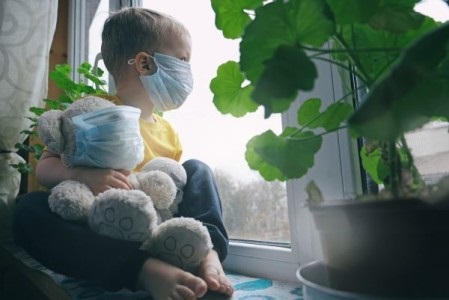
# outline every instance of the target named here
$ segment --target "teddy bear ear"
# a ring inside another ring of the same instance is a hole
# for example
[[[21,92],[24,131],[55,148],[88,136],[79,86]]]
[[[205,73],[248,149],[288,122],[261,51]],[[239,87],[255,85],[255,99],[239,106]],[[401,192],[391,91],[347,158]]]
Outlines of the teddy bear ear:
[[[58,110],[51,110],[44,113],[39,117],[37,127],[39,137],[48,149],[49,150],[57,154],[61,154],[64,150],[65,140],[64,142],[64,137],[62,134],[62,111]]]

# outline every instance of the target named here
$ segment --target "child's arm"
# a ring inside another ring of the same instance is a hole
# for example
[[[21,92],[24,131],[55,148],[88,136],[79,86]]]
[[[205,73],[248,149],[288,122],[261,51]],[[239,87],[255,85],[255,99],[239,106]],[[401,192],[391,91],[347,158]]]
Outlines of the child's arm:
[[[127,177],[131,172],[128,170],[117,170],[83,167],[78,167],[70,168],[63,165],[59,155],[53,153],[45,150],[36,167],[36,177],[39,183],[46,187],[51,188],[65,180],[74,180],[79,181],[87,185],[92,191],[96,195],[110,188],[133,189],[131,185],[128,181]]]

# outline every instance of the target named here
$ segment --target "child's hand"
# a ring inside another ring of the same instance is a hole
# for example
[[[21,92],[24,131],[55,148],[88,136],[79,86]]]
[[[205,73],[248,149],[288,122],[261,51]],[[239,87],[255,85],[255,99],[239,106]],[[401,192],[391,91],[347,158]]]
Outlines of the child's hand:
[[[112,188],[124,189],[128,190],[133,188],[131,184],[128,180],[128,176],[132,173],[128,170],[117,170],[94,168],[77,168],[77,180],[84,183],[90,188],[94,195],[98,195],[100,193]]]

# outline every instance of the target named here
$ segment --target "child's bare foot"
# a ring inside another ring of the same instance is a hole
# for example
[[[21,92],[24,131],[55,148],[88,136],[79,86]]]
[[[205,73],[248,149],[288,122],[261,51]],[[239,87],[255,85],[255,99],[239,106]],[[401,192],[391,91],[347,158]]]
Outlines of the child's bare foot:
[[[211,250],[206,257],[202,262],[199,269],[199,276],[204,279],[207,284],[208,288],[212,291],[218,292],[230,297],[234,291],[232,284],[226,276],[224,272],[220,261],[217,253],[215,250]]]
[[[155,258],[148,258],[145,262],[139,274],[137,282],[137,288],[144,290],[150,293],[155,300],[164,300],[168,299],[177,300],[192,300],[203,296],[207,291],[207,285],[204,280],[180,269]]]

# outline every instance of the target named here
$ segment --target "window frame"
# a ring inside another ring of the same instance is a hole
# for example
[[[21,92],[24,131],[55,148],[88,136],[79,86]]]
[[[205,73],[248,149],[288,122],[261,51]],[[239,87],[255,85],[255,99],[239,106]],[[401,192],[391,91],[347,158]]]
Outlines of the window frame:
[[[296,272],[300,265],[322,258],[320,242],[312,217],[308,209],[304,204],[307,197],[305,190],[306,185],[310,180],[314,180],[322,190],[325,199],[340,199],[360,193],[361,189],[360,169],[356,145],[344,129],[324,137],[322,148],[315,158],[315,165],[302,179],[290,180],[286,184],[291,241],[290,248],[281,247],[231,240],[227,259],[223,262],[226,270],[247,275],[289,281],[297,281]],[[317,97],[321,98],[325,107],[345,94],[343,86],[349,76],[342,78],[340,71],[333,65],[328,62],[320,61],[318,65],[319,77],[316,81],[314,90],[307,93],[301,93],[297,100],[288,111],[282,115],[283,128],[289,124],[296,124],[296,113],[298,104],[310,97]],[[71,0],[69,10],[69,38],[68,63],[74,66],[85,60],[85,39],[87,35],[85,24],[86,6],[84,1],[75,1]],[[124,6],[142,6],[141,0],[130,0],[125,2],[117,0],[110,0],[109,5],[110,10],[120,9],[120,2]],[[74,72],[74,77],[79,76]]]

